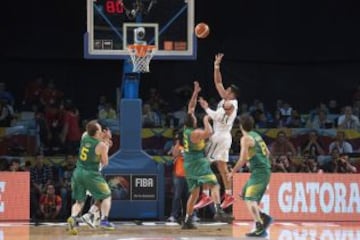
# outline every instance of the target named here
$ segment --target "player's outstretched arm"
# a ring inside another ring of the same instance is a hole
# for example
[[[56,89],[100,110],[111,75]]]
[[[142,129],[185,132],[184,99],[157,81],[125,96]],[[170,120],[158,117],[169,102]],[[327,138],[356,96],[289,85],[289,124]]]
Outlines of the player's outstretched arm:
[[[196,81],[194,81],[194,89],[190,100],[188,104],[188,113],[194,113],[195,111],[196,104],[197,102],[198,94],[201,90],[201,88],[198,82]]]
[[[226,93],[225,89],[223,85],[221,72],[220,70],[220,66],[222,59],[224,55],[223,53],[219,53],[215,55],[214,66],[214,80],[215,86],[219,94],[223,99],[226,98]]]

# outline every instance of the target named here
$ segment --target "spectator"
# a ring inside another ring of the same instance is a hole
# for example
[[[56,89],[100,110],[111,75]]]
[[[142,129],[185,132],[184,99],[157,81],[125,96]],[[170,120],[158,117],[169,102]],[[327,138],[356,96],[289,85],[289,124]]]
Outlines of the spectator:
[[[286,122],[287,120],[291,115],[293,109],[290,105],[289,103],[285,102],[284,102],[280,108],[279,110],[282,118],[283,118]]]
[[[160,127],[161,125],[161,120],[158,114],[152,110],[151,105],[146,103],[146,104],[143,105],[143,109],[142,116],[143,127]]]
[[[309,157],[317,159],[316,158],[320,155],[324,155],[325,153],[323,144],[320,141],[318,137],[317,131],[313,130],[311,131],[310,131],[308,135],[308,139],[302,147],[302,149],[301,149],[304,153],[306,150],[309,154]]]
[[[51,169],[48,165],[44,163],[44,156],[41,154],[37,154],[35,157],[35,161],[34,166],[30,168],[30,172],[31,182],[32,184],[35,188],[38,195],[39,196],[41,195],[40,194],[44,192],[45,188],[46,185],[53,182],[53,175]]]
[[[257,106],[257,109],[261,111],[264,115],[264,118],[267,120],[265,121],[269,123],[273,122],[273,117],[270,111],[268,111],[265,107],[263,102],[261,101],[259,101],[256,106]]]
[[[26,171],[30,172],[31,167],[32,165],[31,166],[31,161],[30,160],[26,160],[24,166],[24,171]]]
[[[111,103],[107,102],[108,103],[105,103],[104,107],[100,109],[98,113],[98,117],[99,119],[103,119],[107,120],[109,119],[113,120],[118,118],[117,117],[116,111],[113,107]]]
[[[349,156],[347,154],[341,153],[343,154],[340,154],[338,159],[337,160],[337,173],[357,173],[357,168],[350,163],[349,160]]]
[[[63,97],[63,92],[56,88],[55,84],[53,80],[50,80],[47,85],[42,91],[40,95],[40,100],[42,104],[42,105],[46,106],[50,104],[59,104],[61,101]]]
[[[339,114],[341,109],[340,108],[336,100],[335,99],[331,99],[329,102],[327,107],[329,115],[330,114],[335,114],[335,115]]]
[[[178,127],[183,126],[187,111],[186,110],[186,106],[182,106],[179,110],[175,111],[172,115],[174,123],[173,124],[174,127]],[[169,124],[170,126],[172,125],[170,124]]]
[[[35,113],[35,122],[36,130],[37,136],[36,134],[37,140],[37,151],[47,151],[49,146],[49,141],[51,136],[48,124],[43,113],[39,111],[38,111],[36,112]]]
[[[158,113],[162,112],[168,105],[168,103],[160,96],[160,92],[155,88],[150,88],[149,93],[149,95],[146,101],[151,107],[152,110]]]
[[[303,126],[303,123],[301,117],[299,113],[296,109],[292,109],[290,116],[287,117],[285,124],[286,127],[293,128],[299,128]]]
[[[275,110],[274,115],[273,122],[270,123],[270,126],[274,128],[280,128],[285,127],[286,123],[286,119],[288,118],[282,116],[280,111],[279,110]]]
[[[61,141],[64,145],[65,150],[65,154],[68,154],[75,155],[78,153],[78,149],[80,142],[81,137],[80,122],[80,118],[78,110],[70,100],[66,102],[64,107],[65,109],[64,117],[63,122],[63,127],[61,133]]]
[[[324,172],[333,173],[356,173],[357,171],[356,167],[353,166],[349,163],[347,154],[341,153],[338,152],[340,151],[336,148],[332,150],[331,155],[331,160],[327,163],[322,166]]]
[[[62,200],[60,196],[55,194],[55,188],[53,184],[47,184],[45,193],[42,194],[40,198],[40,209],[41,217],[45,220],[49,220],[53,221],[58,219],[60,211],[61,211],[62,204]]]
[[[277,99],[276,102],[275,107],[275,111],[281,111],[279,110],[283,107],[284,101],[282,99]]]
[[[104,108],[106,103],[107,103],[107,99],[105,95],[101,95],[99,98],[98,106],[97,108],[98,112]]]
[[[45,107],[45,118],[47,125],[49,129],[49,140],[48,147],[50,148],[51,152],[56,152],[60,150],[61,144],[60,134],[63,127],[63,116],[61,111],[58,105],[56,104],[49,104],[49,105]]]
[[[280,156],[288,155],[289,151],[293,157],[294,156],[296,155],[296,151],[295,147],[292,142],[288,139],[284,131],[279,131],[275,140],[271,145],[270,150],[272,158],[276,159]]]
[[[346,106],[344,109],[344,114],[340,115],[338,118],[338,128],[345,129],[353,129],[357,130],[360,126],[359,118],[352,113],[352,107],[350,106]]]
[[[324,129],[333,128],[334,125],[332,121],[329,119],[327,114],[325,110],[319,110],[314,116],[313,120],[312,121],[308,126],[309,128],[320,129]]]
[[[305,150],[303,156],[302,162],[301,162],[298,170],[299,172],[310,173],[322,173],[323,171],[323,170],[319,168],[319,166],[318,162],[315,157],[311,156],[308,150]]]
[[[40,213],[39,202],[41,194],[45,191],[45,186],[53,182],[53,177],[51,169],[48,165],[44,164],[44,156],[41,154],[37,154],[35,157],[35,162],[33,167],[30,167],[30,197],[31,213],[31,217],[33,221],[34,221],[36,225],[41,214]]]
[[[285,172],[283,173],[290,172],[295,172],[297,171],[295,166],[290,158],[286,155],[279,155],[272,163],[272,172]]]
[[[328,114],[328,109],[326,105],[326,104],[321,102],[316,108],[311,110],[309,113],[309,120],[310,122],[314,121],[315,116],[317,116],[321,110],[322,111],[326,113],[324,114]]]
[[[12,159],[10,163],[9,170],[9,171],[13,172],[24,171],[21,167],[20,164],[20,160],[16,158],[17,159]]]
[[[337,133],[334,141],[331,142],[329,146],[329,153],[332,153],[334,149],[337,149],[340,154],[343,153],[351,153],[353,152],[353,148],[351,144],[345,140],[345,132],[343,131],[337,131]]]
[[[267,120],[265,113],[261,110],[255,110],[253,113],[253,115],[255,123],[255,127],[256,129],[263,128],[267,128],[270,121]]]

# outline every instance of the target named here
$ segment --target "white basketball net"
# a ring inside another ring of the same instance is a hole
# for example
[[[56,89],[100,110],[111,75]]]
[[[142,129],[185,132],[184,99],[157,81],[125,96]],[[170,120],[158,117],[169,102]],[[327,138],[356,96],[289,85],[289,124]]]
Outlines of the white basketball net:
[[[129,54],[131,58],[133,65],[133,72],[144,73],[149,72],[149,64],[154,54],[155,50],[155,46],[151,45],[129,45],[128,48]]]

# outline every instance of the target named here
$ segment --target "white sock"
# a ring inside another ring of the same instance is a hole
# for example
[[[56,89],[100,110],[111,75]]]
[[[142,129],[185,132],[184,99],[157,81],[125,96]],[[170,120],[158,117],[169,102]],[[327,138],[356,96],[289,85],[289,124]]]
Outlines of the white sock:
[[[95,212],[99,211],[98,207],[94,205],[92,205],[89,210],[88,212],[92,214],[95,214]]]
[[[206,196],[210,196],[210,190],[208,188],[207,190],[203,190],[203,194],[208,195]]]

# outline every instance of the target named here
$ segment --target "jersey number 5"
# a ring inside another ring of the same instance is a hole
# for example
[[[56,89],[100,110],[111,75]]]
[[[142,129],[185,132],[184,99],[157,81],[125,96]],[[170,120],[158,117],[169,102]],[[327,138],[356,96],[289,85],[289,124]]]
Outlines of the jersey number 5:
[[[82,161],[86,161],[87,159],[87,155],[89,151],[89,149],[85,147],[82,147],[80,153],[80,158]]]

